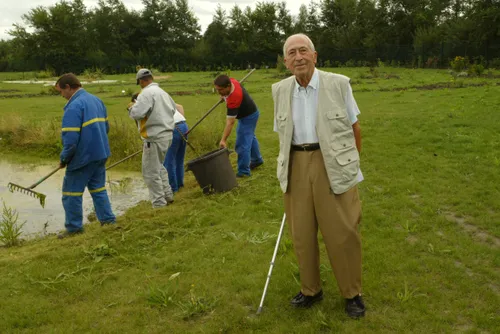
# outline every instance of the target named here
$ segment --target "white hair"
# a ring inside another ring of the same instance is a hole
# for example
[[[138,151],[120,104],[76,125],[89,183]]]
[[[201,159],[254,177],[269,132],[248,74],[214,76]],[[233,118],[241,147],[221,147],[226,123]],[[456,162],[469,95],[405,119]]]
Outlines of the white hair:
[[[295,34],[288,37],[285,42],[283,48],[283,57],[286,58],[286,52],[289,41],[292,37],[301,37],[305,39],[308,43],[309,48],[314,52],[315,50],[314,44],[313,43],[309,37],[306,34],[300,33],[296,34]]]

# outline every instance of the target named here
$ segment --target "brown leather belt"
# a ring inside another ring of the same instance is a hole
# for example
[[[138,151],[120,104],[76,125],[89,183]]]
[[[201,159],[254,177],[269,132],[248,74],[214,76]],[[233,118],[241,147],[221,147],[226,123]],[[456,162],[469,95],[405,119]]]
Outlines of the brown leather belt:
[[[296,151],[314,151],[320,149],[320,147],[319,143],[315,143],[311,144],[307,144],[295,145],[291,145],[291,150]]]

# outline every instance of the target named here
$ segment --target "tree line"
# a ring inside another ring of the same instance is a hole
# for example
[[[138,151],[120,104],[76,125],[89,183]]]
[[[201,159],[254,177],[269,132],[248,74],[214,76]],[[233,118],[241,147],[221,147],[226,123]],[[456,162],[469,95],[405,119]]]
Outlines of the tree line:
[[[129,9],[119,0],[100,0],[95,8],[86,8],[82,0],[61,1],[49,7],[37,6],[22,16],[23,24],[15,24],[9,32],[13,39],[0,41],[0,71],[33,71],[48,70],[55,74],[71,71],[80,74],[86,69],[98,69],[107,73],[129,73],[134,71],[137,65],[152,67],[162,71],[185,71],[214,70],[224,68],[241,69],[249,67],[275,67],[286,36],[300,32],[308,34],[315,44],[320,66],[360,66],[373,65],[380,61],[399,66],[426,67],[446,67],[455,56],[467,57],[468,61],[492,67],[500,67],[500,0],[320,0],[301,6],[298,15],[292,15],[284,2],[259,2],[254,9],[235,6],[227,12],[218,6],[211,22],[203,35],[197,18],[186,0],[143,0],[143,9],[139,11]]]

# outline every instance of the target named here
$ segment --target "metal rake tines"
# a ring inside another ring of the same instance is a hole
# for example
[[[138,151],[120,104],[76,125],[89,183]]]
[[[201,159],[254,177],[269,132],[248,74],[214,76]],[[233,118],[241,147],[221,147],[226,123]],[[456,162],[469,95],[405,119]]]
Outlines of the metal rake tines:
[[[39,197],[40,203],[42,207],[43,208],[44,208],[46,195],[42,194],[38,194],[40,195]]]
[[[17,191],[27,195],[31,196],[40,200],[40,203],[43,208],[45,204],[46,195],[36,192],[28,188],[23,187],[16,184],[10,183],[9,183],[7,187],[11,192]]]

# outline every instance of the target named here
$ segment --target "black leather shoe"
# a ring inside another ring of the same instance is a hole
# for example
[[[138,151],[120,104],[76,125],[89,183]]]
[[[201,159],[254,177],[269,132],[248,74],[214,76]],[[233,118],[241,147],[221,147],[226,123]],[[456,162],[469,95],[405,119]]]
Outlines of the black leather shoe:
[[[323,298],[323,293],[321,289],[316,295],[312,296],[306,296],[301,293],[303,292],[299,292],[290,302],[292,306],[299,308],[308,308],[315,304],[317,302],[321,301]]]
[[[359,295],[353,298],[349,299],[346,299],[346,303],[345,310],[348,316],[355,319],[362,317],[365,315],[365,311],[366,309],[361,296]]]
[[[251,162],[250,165],[251,166],[249,166],[251,170],[252,170],[258,167],[264,163],[263,161],[259,162],[255,162],[257,163]]]

